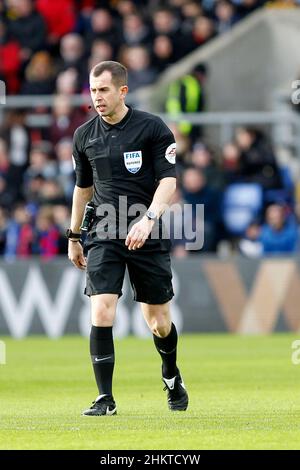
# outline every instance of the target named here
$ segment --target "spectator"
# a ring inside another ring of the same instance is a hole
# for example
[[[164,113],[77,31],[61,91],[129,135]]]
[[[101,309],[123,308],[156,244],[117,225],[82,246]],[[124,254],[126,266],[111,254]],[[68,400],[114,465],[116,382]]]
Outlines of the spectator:
[[[66,199],[64,195],[63,189],[60,184],[55,178],[50,180],[45,180],[41,188],[39,196],[39,201],[40,205],[57,205],[66,204]]]
[[[74,169],[72,159],[72,139],[66,138],[60,140],[57,144],[55,148],[58,162],[58,181],[63,190],[66,200],[71,204],[72,199],[75,181],[74,173]]]
[[[153,65],[158,71],[160,73],[170,66],[175,60],[175,55],[172,41],[168,36],[164,35],[158,35],[154,40],[153,44],[152,61]]]
[[[7,260],[12,260],[17,257],[25,258],[30,256],[34,234],[33,229],[32,221],[30,213],[27,208],[26,205],[22,204],[17,206],[13,211],[13,217],[9,222],[7,226],[7,233],[4,254]]]
[[[93,41],[91,49],[91,57],[95,58],[98,62],[104,61],[113,60],[114,56],[113,57],[114,52],[112,47],[110,43],[104,40],[100,39],[97,39]]]
[[[85,52],[83,38],[77,33],[69,33],[64,36],[61,41],[60,46],[60,54],[61,58],[58,62],[58,67],[59,73],[70,69],[75,69],[78,74],[78,86],[81,87],[84,82],[86,73],[86,67]]]
[[[32,55],[34,53],[43,49],[46,44],[46,26],[43,17],[36,11],[32,0],[19,0],[14,2],[13,2],[9,17],[9,31],[14,39],[21,45],[21,57],[24,62],[28,61]]]
[[[243,180],[247,182],[255,182],[261,184],[264,189],[282,188],[281,180],[277,163],[271,147],[262,133],[257,130],[249,128],[239,128],[236,133],[236,141],[241,153],[240,162],[240,173]]]
[[[155,69],[150,65],[150,56],[146,48],[141,46],[128,47],[126,51],[126,65],[128,69],[128,85],[130,92],[134,91],[143,86],[149,85],[154,83],[157,77],[157,73]]]
[[[227,185],[238,182],[241,178],[240,173],[240,150],[238,146],[234,143],[230,142],[230,143],[225,144],[222,150],[221,161],[224,178]]]
[[[192,150],[191,157],[191,162],[194,166],[202,171],[205,176],[208,186],[213,189],[220,190],[224,187],[224,179],[222,174],[216,163],[213,158],[213,156],[209,148],[202,143],[199,142],[194,145]]]
[[[127,15],[123,18],[123,37],[124,43],[128,46],[139,46],[143,45],[146,46],[150,45],[151,39],[150,30],[139,14],[135,13]]]
[[[170,123],[169,126],[174,135],[176,143],[176,164],[178,171],[178,176],[180,176],[182,172],[190,162],[190,155],[191,141],[189,136],[182,133],[180,130],[178,125],[174,123]]]
[[[4,207],[8,209],[18,200],[20,199],[20,187],[15,183],[18,183],[19,175],[18,167],[17,169],[10,161],[8,151],[6,143],[3,139],[0,139],[0,206]]]
[[[21,93],[25,95],[44,95],[53,94],[55,87],[55,70],[54,66],[53,61],[49,53],[45,51],[41,51],[34,54],[26,68],[25,73],[25,80],[21,88]]]
[[[48,142],[41,142],[34,145],[30,153],[30,162],[29,166],[26,171],[24,177],[25,182],[39,175],[41,175],[45,179],[50,179],[56,177],[57,171],[56,162],[50,159],[52,148],[51,144]]]
[[[6,198],[7,192],[12,195],[14,201],[22,199],[21,198],[20,188],[22,187],[24,172],[28,164],[29,154],[31,142],[30,141],[30,134],[25,122],[25,114],[23,110],[11,111],[7,113],[0,135],[3,144],[5,141],[5,146],[7,154],[7,160],[9,160],[9,169],[5,177],[6,179],[6,191],[3,187],[3,190],[6,195],[2,194],[2,197]],[[9,187],[12,183],[12,188]]]
[[[277,204],[272,204],[267,208],[266,213],[265,223],[262,227],[259,239],[263,248],[263,254],[269,255],[284,254],[291,254],[296,252],[299,235],[298,233],[299,229],[293,216],[292,215],[288,216],[285,212],[285,208],[281,205]]]
[[[182,194],[185,202],[191,205],[192,209],[193,219],[197,228],[197,223],[203,224],[203,221],[196,221],[197,211],[197,205],[204,205],[204,242],[203,251],[216,251],[216,248],[218,240],[218,235],[220,220],[220,211],[221,193],[209,187],[203,172],[192,166],[184,170],[182,184]]]
[[[214,24],[212,20],[206,16],[198,16],[195,21],[192,33],[193,41],[192,50],[205,44],[214,37],[216,33]]]
[[[17,111],[11,110],[6,114],[2,129],[0,133],[0,137],[4,139],[9,150],[10,162],[17,167],[24,171],[29,162],[29,154],[31,145],[30,132],[26,122],[26,110],[21,109]]]
[[[53,211],[52,207],[44,206],[40,210],[37,216],[36,223],[35,237],[32,248],[33,254],[41,255],[42,258],[47,259],[53,258],[55,256],[59,253],[59,231],[54,222]]]
[[[91,20],[90,29],[86,35],[86,41],[89,51],[95,39],[101,39],[107,41],[113,47],[114,53],[116,52],[122,42],[120,34],[117,28],[110,11],[104,8],[98,8],[92,12],[91,16]]]
[[[53,120],[49,130],[49,139],[54,146],[57,142],[66,137],[72,138],[76,128],[84,122],[85,118],[83,114],[78,108],[72,109],[71,101],[69,96],[65,95],[56,95],[54,99],[53,108]]]
[[[167,7],[161,7],[156,10],[153,15],[153,27],[155,36],[160,35],[166,35],[176,44],[176,37],[178,33],[179,29],[179,21],[175,14],[174,14],[172,10]]]
[[[35,175],[30,178],[24,183],[23,192],[25,199],[28,203],[34,216],[37,213],[39,205],[41,191],[45,183],[45,179],[41,174],[37,174]]]
[[[165,106],[166,112],[172,116],[182,113],[195,113],[203,111],[205,106],[205,95],[204,86],[207,73],[207,68],[204,64],[200,64],[194,68],[190,74],[185,75],[181,78],[171,83],[168,90]],[[201,136],[201,130],[198,125],[193,126],[189,121],[184,121],[179,123],[179,129],[184,135],[189,135],[192,141],[194,142]]]
[[[65,235],[66,231],[70,226],[70,219],[71,217],[70,210],[67,206],[60,204],[54,205],[52,207],[54,223],[57,228],[59,232],[59,236],[58,243],[59,254],[67,254],[68,250],[68,241]]]
[[[219,0],[216,4],[215,11],[215,15],[217,22],[217,33],[221,34],[230,30],[234,24],[239,20],[236,14],[235,6],[228,0]]]
[[[70,95],[77,94],[80,90],[80,79],[79,74],[76,68],[72,67],[59,73],[56,80],[56,95]]]

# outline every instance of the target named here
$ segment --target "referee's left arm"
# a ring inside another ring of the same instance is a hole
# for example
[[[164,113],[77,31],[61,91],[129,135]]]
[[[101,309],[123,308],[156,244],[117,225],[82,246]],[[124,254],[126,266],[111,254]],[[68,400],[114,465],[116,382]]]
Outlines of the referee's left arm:
[[[151,203],[148,210],[154,213],[158,217],[160,217],[169,205],[169,204],[176,189],[176,177],[166,177],[161,179],[156,190]],[[140,221],[133,225],[130,231],[127,236],[125,243],[129,250],[133,249],[134,250],[143,246],[149,235],[155,223],[155,220],[149,220],[145,215]]]
[[[150,206],[149,206],[148,210],[155,213],[159,218],[169,205],[172,198],[175,192],[176,188],[176,177],[165,177],[160,180],[152,201]]]

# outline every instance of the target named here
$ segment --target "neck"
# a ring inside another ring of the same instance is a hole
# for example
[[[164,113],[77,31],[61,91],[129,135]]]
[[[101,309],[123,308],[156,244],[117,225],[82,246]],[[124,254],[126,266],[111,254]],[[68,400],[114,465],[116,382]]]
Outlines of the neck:
[[[123,104],[121,108],[116,110],[115,111],[114,113],[109,116],[102,116],[102,119],[109,124],[116,124],[122,120],[125,116],[127,113],[129,108],[124,104]]]

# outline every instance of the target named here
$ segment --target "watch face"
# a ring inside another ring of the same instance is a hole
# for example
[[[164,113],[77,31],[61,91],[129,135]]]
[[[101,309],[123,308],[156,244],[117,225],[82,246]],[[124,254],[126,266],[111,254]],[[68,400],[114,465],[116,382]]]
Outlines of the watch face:
[[[156,219],[156,215],[155,213],[151,211],[147,211],[147,214],[146,214],[149,219],[154,220]]]

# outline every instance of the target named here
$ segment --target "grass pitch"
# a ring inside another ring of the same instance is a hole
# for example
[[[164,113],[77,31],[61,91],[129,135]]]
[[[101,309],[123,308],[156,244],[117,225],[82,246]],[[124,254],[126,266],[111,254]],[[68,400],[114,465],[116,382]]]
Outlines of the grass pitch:
[[[179,364],[190,395],[190,404],[187,412],[170,412],[167,407],[165,394],[160,377],[160,360],[151,340],[131,338],[116,341],[116,358],[114,394],[118,407],[118,415],[111,417],[80,417],[81,410],[88,407],[97,394],[89,359],[88,340],[80,337],[66,337],[57,340],[35,337],[17,341],[5,337],[8,364],[0,366],[0,449],[95,449],[99,450],[126,449],[189,449],[300,449],[300,367],[291,363],[291,343],[298,337],[290,334],[279,334],[266,337],[243,337],[228,335],[182,335],[179,346]]]

